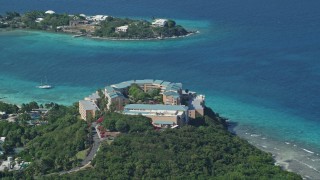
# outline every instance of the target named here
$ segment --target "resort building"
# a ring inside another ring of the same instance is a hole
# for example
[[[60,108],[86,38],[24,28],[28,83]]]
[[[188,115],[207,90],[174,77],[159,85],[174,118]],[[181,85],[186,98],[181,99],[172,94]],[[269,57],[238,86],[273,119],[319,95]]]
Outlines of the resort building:
[[[116,27],[115,30],[115,32],[119,33],[120,32],[127,32],[128,28],[128,25],[126,25],[124,26]]]
[[[182,83],[173,83],[161,80],[145,79],[143,80],[132,80],[123,82],[105,87],[104,92],[105,96],[108,100],[106,105],[107,109],[122,112],[129,115],[142,115],[151,118],[154,126],[161,127],[176,127],[185,124],[190,118],[194,119],[198,117],[204,116],[205,102],[205,96],[197,94],[188,90],[182,90]],[[137,85],[145,92],[155,89],[160,89],[160,94],[162,97],[162,104],[154,104],[154,102],[143,102],[148,104],[129,104],[129,89],[133,84]],[[82,118],[86,120],[89,113],[93,116],[95,116],[95,111],[100,109],[96,105],[100,95],[96,92],[79,102],[79,110]]]
[[[124,109],[123,113],[129,115],[140,115],[148,117],[152,119],[152,122],[154,126],[161,127],[170,127],[175,125],[179,125],[180,126],[188,122],[188,117],[187,110],[188,112],[188,107],[181,105],[173,105],[151,104],[129,104],[124,107]]]
[[[117,84],[111,85],[112,87],[116,88],[123,93],[127,92],[127,91],[131,85],[136,84],[145,92],[147,92],[152,89],[161,89],[161,94],[162,94],[166,91],[175,91],[179,93],[182,92],[182,84],[180,83],[173,83],[161,80],[146,79],[144,80],[133,80],[122,82]]]
[[[176,92],[172,91],[167,91],[163,93],[163,103],[167,105],[179,105],[181,103],[180,98],[180,94]]]
[[[98,93],[98,91],[92,94],[87,97],[84,98],[84,100],[90,101],[96,103],[97,103],[98,99],[100,99],[100,97]]]
[[[109,109],[113,106],[114,109],[118,111],[122,111],[125,104],[129,103],[129,100],[116,88],[110,86],[106,86],[108,87],[105,87],[105,94],[107,99],[108,97],[108,101],[107,108]]]
[[[158,27],[163,27],[167,24],[168,20],[166,19],[155,19],[152,23],[153,26]]]
[[[94,102],[87,100],[80,100],[79,103],[79,112],[81,116],[82,119],[87,120],[87,117],[88,119],[90,113],[91,117],[95,117],[97,109],[98,110],[99,110],[98,106]]]

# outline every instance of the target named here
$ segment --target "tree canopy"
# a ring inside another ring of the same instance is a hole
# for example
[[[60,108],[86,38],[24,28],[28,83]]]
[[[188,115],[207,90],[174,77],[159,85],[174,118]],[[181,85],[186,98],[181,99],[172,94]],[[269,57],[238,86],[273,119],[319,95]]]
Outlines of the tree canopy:
[[[218,117],[212,117],[214,111],[206,110],[210,113],[205,121],[194,126],[188,125],[178,129],[167,129],[163,131],[157,131],[151,130],[139,132],[131,132],[123,134],[116,138],[112,144],[104,143],[101,145],[100,150],[93,162],[94,168],[67,175],[51,178],[56,179],[103,179],[106,177],[111,177],[111,179],[228,179],[232,180],[245,179],[263,179],[267,180],[272,179],[301,179],[301,177],[291,172],[283,171],[280,167],[275,166],[271,154],[265,153],[251,145],[247,141],[243,140],[227,131]]]

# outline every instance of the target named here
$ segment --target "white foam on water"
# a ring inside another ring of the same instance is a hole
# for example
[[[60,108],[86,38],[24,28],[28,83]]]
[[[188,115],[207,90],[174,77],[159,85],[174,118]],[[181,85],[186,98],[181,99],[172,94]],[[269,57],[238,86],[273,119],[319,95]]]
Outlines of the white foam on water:
[[[258,137],[262,135],[255,134],[251,134],[251,137]]]
[[[314,167],[310,165],[296,159],[292,159],[300,163],[301,164],[302,164],[310,168],[310,169],[314,169],[313,170],[320,173],[320,171]]]
[[[303,148],[300,148],[303,150],[309,153],[313,154],[315,153],[311,151]]]

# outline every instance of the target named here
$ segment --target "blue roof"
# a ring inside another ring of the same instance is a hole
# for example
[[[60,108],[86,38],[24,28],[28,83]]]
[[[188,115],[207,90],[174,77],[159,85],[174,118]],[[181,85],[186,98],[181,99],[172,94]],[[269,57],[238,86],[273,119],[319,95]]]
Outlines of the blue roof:
[[[129,104],[124,107],[125,110],[135,109],[152,110],[164,110],[181,111],[185,111],[189,108],[183,105],[171,105],[155,104]]]
[[[84,100],[80,100],[79,103],[82,104],[82,105],[85,111],[86,110],[98,110],[99,109],[96,104],[90,101]]]
[[[124,97],[122,93],[117,90],[119,89],[115,88],[114,88],[110,86],[106,86],[105,88],[107,92],[110,97],[110,98],[123,97]]]
[[[160,85],[164,86],[168,86],[171,82],[166,81],[162,81],[164,82]]]
[[[156,80],[155,79],[154,84],[159,84],[160,86],[163,82],[163,80]]]
[[[131,82],[128,81],[124,82],[112,85],[113,86],[119,89],[124,89],[130,87],[132,85],[133,81]]]
[[[135,83],[140,84],[153,84],[154,80],[152,79],[145,79],[143,80],[136,80]]]
[[[115,88],[114,88],[110,86],[106,86],[105,88],[109,94],[110,93],[116,91]]]
[[[181,89],[182,89],[182,84],[180,83],[172,83],[168,85],[166,89],[167,90],[173,90],[177,91]]]
[[[152,121],[156,124],[171,124],[172,126],[173,122],[171,121],[172,122],[168,121],[162,121],[154,120],[156,121]]]
[[[93,94],[88,96],[88,98],[93,99],[99,99],[100,97],[98,93],[93,93]]]

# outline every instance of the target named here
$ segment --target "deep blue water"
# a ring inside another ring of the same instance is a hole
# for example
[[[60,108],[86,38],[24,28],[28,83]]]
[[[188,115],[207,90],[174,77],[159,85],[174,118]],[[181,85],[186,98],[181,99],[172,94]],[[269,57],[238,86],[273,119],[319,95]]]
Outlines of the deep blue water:
[[[33,100],[41,102],[56,101],[60,103],[70,104],[104,85],[132,79],[154,78],[183,83],[185,87],[207,95],[207,104],[223,115],[239,123],[240,127],[250,127],[275,139],[298,143],[320,153],[320,109],[319,91],[320,87],[320,13],[320,2],[316,0],[303,1],[299,0],[271,0],[267,1],[257,0],[229,0],[225,1],[215,0],[204,0],[200,2],[195,0],[176,1],[164,0],[160,1],[144,0],[135,1],[113,0],[70,0],[66,1],[52,0],[0,0],[0,13],[11,11],[46,10],[51,9],[57,12],[96,14],[104,14],[125,17],[150,18],[154,16],[172,18],[190,29],[200,30],[200,34],[186,38],[162,41],[134,42],[98,41],[81,38],[75,39],[67,35],[20,31],[0,33],[0,97],[5,96],[7,101],[18,103]],[[48,92],[34,88],[45,75],[56,87]]]

